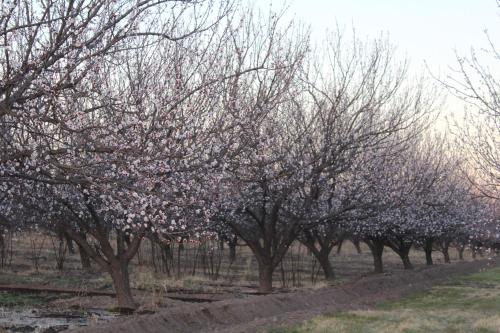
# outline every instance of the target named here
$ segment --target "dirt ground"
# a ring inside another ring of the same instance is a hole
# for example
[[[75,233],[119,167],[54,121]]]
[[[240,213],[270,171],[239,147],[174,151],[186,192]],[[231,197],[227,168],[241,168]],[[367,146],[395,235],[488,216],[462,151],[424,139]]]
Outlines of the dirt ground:
[[[338,286],[321,288],[316,290],[305,290],[292,293],[263,296],[251,296],[244,299],[233,299],[207,304],[185,305],[165,310],[153,315],[136,316],[127,320],[74,331],[81,333],[106,333],[119,332],[123,333],[156,332],[262,332],[268,329],[295,324],[322,313],[358,309],[366,309],[382,301],[397,299],[411,292],[429,288],[438,283],[444,282],[451,277],[476,272],[493,266],[497,267],[500,263],[494,259],[417,268],[413,271],[400,271],[389,274],[368,276]]]
[[[197,327],[204,332],[208,327],[223,329],[229,318],[246,323],[271,320],[271,324],[279,324],[282,312],[287,313],[286,318],[297,316],[304,310],[304,304],[309,304],[305,309],[315,309],[322,304],[326,306],[331,303],[311,300],[333,290],[335,302],[340,301],[350,284],[367,279],[391,279],[402,271],[401,260],[390,250],[384,251],[385,276],[372,277],[372,257],[367,247],[362,247],[362,253],[357,253],[352,243],[345,243],[340,254],[332,250],[331,261],[336,273],[335,282],[328,284],[324,282],[319,265],[303,246],[294,245],[285,258],[284,263],[277,268],[274,277],[275,294],[270,296],[255,296],[257,289],[257,263],[247,247],[238,247],[236,261],[229,264],[227,247],[203,262],[199,247],[188,243],[182,252],[176,252],[179,256],[173,264],[181,263],[176,270],[166,271],[153,265],[150,244],[144,243],[140,255],[133,260],[130,270],[134,297],[141,307],[131,320],[141,319],[146,314],[164,314],[172,311],[174,317],[168,331],[191,332]],[[115,299],[109,296],[89,296],[83,293],[19,293],[0,290],[0,327],[6,328],[11,332],[29,332],[34,333],[51,332],[89,326],[89,333],[111,321],[125,322],[129,317],[119,315],[113,311]],[[94,266],[91,271],[84,271],[80,267],[78,254],[68,254],[62,270],[55,269],[54,240],[36,234],[13,239],[12,253],[5,266],[0,268],[0,285],[24,285],[51,288],[64,288],[113,293],[111,281],[108,275]],[[424,252],[413,250],[410,255],[417,272],[426,270]],[[449,269],[456,264],[444,265],[440,253],[434,252],[435,269]],[[275,297],[279,303],[274,311],[259,303],[261,299],[272,301]],[[206,310],[220,307],[236,309],[240,306],[244,317],[237,313]],[[280,304],[304,294],[304,301],[292,301],[298,304],[280,309]],[[452,262],[458,262],[457,251],[451,251]],[[471,254],[466,252],[466,262],[472,262]],[[343,304],[349,304],[355,297],[349,296]],[[218,267],[206,265],[207,261],[218,263]],[[37,253],[37,267],[35,267],[33,256]],[[198,314],[193,318],[188,315],[199,310]],[[255,326],[247,331],[255,332]],[[257,312],[264,308],[264,313]]]

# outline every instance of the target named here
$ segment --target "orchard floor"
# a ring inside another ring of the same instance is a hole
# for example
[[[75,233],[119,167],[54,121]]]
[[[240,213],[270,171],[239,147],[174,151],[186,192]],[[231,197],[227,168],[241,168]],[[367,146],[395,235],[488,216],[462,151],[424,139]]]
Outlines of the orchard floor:
[[[300,324],[286,328],[275,328],[268,331],[268,333],[352,333],[358,332],[373,333],[389,332],[396,333],[410,332],[415,333],[440,332],[469,333],[491,333],[500,332],[500,268],[496,267],[477,273],[452,279],[445,283],[433,287],[427,291],[415,292],[399,300],[383,302],[368,310],[356,310],[324,314]]]
[[[131,266],[131,282],[135,299],[141,304],[138,313],[131,316],[122,316],[114,312],[115,298],[108,296],[88,296],[84,294],[43,291],[44,288],[76,289],[83,291],[113,292],[111,281],[108,275],[95,267],[90,271],[81,271],[78,254],[66,254],[63,270],[55,270],[56,240],[47,236],[34,234],[20,236],[12,239],[10,251],[0,270],[0,326],[11,332],[56,332],[63,329],[74,329],[80,327],[89,327],[88,332],[93,332],[111,322],[141,321],[152,316],[170,313],[174,316],[166,332],[205,332],[210,328],[237,332],[239,328],[231,325],[242,322],[241,332],[254,332],[281,324],[292,324],[308,319],[323,312],[331,304],[348,304],[357,298],[356,293],[364,294],[364,290],[349,291],[353,283],[381,279],[387,292],[392,290],[392,283],[398,283],[400,274],[412,276],[416,274],[403,272],[399,258],[389,250],[384,252],[385,276],[372,276],[372,258],[366,246],[359,255],[351,243],[345,243],[340,254],[332,251],[331,260],[337,275],[334,283],[326,284],[322,279],[320,267],[302,245],[295,244],[289,251],[283,265],[277,268],[274,278],[275,294],[270,296],[256,296],[257,286],[257,267],[255,259],[247,247],[238,247],[236,261],[230,264],[228,249],[207,252],[194,244],[187,244],[182,252],[176,251],[169,274],[153,259],[151,245],[145,242]],[[483,261],[473,261],[470,253],[466,253],[465,262],[461,263],[456,252],[451,251],[452,265],[443,265],[440,253],[434,252],[435,268],[438,281],[441,275],[466,273],[479,267]],[[415,266],[415,272],[428,271],[422,251],[412,250],[411,259]],[[41,292],[28,292],[2,291],[1,286],[23,285],[40,287]],[[287,305],[282,308],[266,307],[262,300],[275,300]],[[336,289],[356,294],[341,295],[335,293]],[[295,311],[303,311],[307,302],[305,317],[298,315]],[[234,309],[235,313],[227,312],[228,308]],[[159,325],[158,332],[165,332]],[[307,308],[314,308],[311,313]],[[373,296],[369,291],[368,298]],[[356,301],[352,304],[362,304]]]
[[[470,316],[460,320],[466,321],[474,315],[474,311],[480,312],[490,307],[482,323],[481,317],[467,325],[479,329],[475,332],[497,332],[491,329],[489,319],[498,321],[497,311],[499,302],[497,286],[500,263],[496,263],[496,258],[485,260],[417,268],[413,271],[400,271],[385,275],[368,276],[338,286],[326,287],[315,290],[304,290],[286,294],[276,294],[264,296],[250,296],[244,299],[232,299],[208,304],[186,305],[164,310],[152,315],[143,315],[123,321],[81,329],[73,332],[86,333],[119,333],[202,332],[236,333],[241,332],[328,332],[330,325],[326,320],[337,317],[344,319],[344,324],[348,324],[352,316],[363,314],[369,316],[374,311],[385,304],[387,311],[393,310],[400,314],[402,320],[411,314],[403,312],[406,300],[390,304],[389,301],[396,301],[418,292],[423,295],[431,288],[441,284],[448,284],[452,292],[446,291],[442,297],[439,292],[431,290],[428,295],[437,295],[435,305],[438,310],[434,315],[444,317],[448,315],[446,311],[450,308],[442,304],[453,299],[446,299],[447,294],[458,301],[466,292],[467,288],[478,288],[473,290],[475,297],[485,297],[486,301],[475,307],[474,298],[463,300],[462,312],[467,313],[467,306],[471,307]],[[410,326],[408,330],[395,330],[389,326],[381,326],[380,330],[371,332],[414,332]],[[363,327],[354,326],[352,330],[345,330],[340,326],[334,332],[366,332]],[[488,275],[473,275],[470,280],[462,276],[493,269]],[[301,323],[325,313],[334,313],[333,317],[321,317],[305,324]],[[425,303],[426,296],[419,296],[425,300],[418,302],[423,309],[430,304]],[[370,322],[361,318],[360,323],[370,327]],[[469,330],[445,330],[444,332],[469,332]],[[388,315],[395,323],[399,320],[395,314],[392,318]],[[491,276],[496,285],[489,286]],[[423,326],[421,332],[434,332],[424,329],[428,326]],[[337,323],[334,318],[330,323],[336,327]],[[458,318],[461,314],[457,312],[452,318]],[[419,324],[412,321],[413,326]],[[421,324],[428,325],[428,321]]]

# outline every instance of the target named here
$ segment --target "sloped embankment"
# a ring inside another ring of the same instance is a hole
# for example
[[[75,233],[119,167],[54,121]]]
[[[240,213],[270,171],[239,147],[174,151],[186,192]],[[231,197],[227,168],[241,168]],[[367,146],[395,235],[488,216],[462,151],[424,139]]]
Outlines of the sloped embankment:
[[[411,271],[398,272],[390,275],[369,276],[337,287],[332,287],[309,291],[303,291],[286,294],[276,294],[265,296],[254,296],[243,299],[234,299],[206,304],[192,304],[175,307],[157,314],[137,316],[118,323],[112,323],[100,326],[72,331],[82,333],[137,333],[146,332],[150,333],[181,332],[257,332],[266,328],[287,325],[302,321],[324,312],[358,309],[365,309],[381,301],[396,299],[414,291],[429,288],[438,283],[444,282],[451,277],[463,274],[473,273],[493,265],[498,265],[494,260],[486,261],[487,260],[426,267]]]

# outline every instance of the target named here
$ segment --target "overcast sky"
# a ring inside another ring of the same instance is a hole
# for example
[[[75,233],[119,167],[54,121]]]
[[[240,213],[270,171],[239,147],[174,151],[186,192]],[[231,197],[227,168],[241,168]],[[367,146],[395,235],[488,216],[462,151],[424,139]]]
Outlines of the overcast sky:
[[[463,55],[469,53],[472,46],[478,49],[487,46],[486,29],[493,40],[500,46],[500,11],[495,0],[286,0],[256,0],[257,6],[265,8],[271,4],[274,9],[282,8],[284,4],[288,4],[287,18],[294,18],[310,25],[313,32],[313,38],[317,40],[321,39],[327,29],[335,28],[336,21],[340,26],[349,28],[354,27],[359,38],[380,36],[381,32],[387,33],[391,42],[397,45],[399,52],[407,55],[411,62],[413,69],[419,68],[425,60],[433,73],[442,76],[447,71],[449,66],[454,66],[455,62],[454,50]],[[457,107],[456,101],[451,99],[448,104],[448,108],[452,106]]]
[[[483,31],[488,30],[493,38],[500,36],[500,11],[495,0],[287,0],[256,0],[260,7],[272,3],[273,8],[281,8],[286,2],[289,7],[288,14],[312,26],[315,38],[321,37],[326,29],[333,28],[337,21],[341,26],[354,27],[359,36],[378,36],[382,32],[388,33],[392,42],[398,45],[401,51],[407,51],[414,64],[424,60],[437,65],[446,65],[453,57],[453,49],[457,49],[462,52],[467,52],[471,46],[485,46],[486,39]]]

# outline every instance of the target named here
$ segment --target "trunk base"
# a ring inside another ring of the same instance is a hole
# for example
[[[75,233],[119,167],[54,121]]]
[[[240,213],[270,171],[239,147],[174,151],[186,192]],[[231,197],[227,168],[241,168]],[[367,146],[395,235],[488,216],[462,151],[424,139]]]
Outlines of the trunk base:
[[[414,268],[410,261],[409,256],[407,255],[402,255],[401,257],[403,264],[405,270],[410,270]]]
[[[129,313],[133,312],[137,309],[138,305],[134,300],[132,294],[130,286],[128,268],[128,263],[122,263],[118,264],[112,264],[110,268],[110,274],[112,278],[113,282],[113,286],[116,294],[117,304],[116,310],[122,313]]]
[[[272,278],[273,272],[272,265],[268,265],[260,264],[259,267],[259,285],[258,292],[262,294],[267,294],[272,293],[273,290],[272,285]]]

